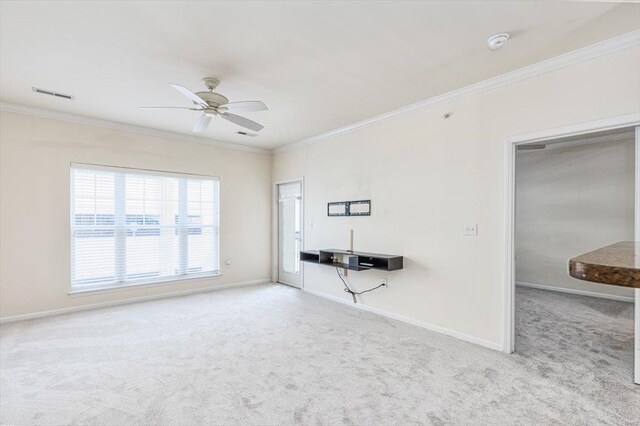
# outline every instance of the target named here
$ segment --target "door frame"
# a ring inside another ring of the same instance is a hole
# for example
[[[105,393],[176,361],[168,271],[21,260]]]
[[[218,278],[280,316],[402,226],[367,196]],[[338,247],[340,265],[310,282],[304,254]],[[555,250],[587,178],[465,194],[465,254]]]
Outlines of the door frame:
[[[515,163],[517,146],[528,143],[548,141],[566,137],[585,135],[596,132],[640,126],[640,113],[636,113],[583,123],[514,136],[507,138],[505,146],[505,225],[505,254],[504,277],[503,312],[503,352],[512,353],[515,349]],[[635,239],[640,241],[640,169],[636,166],[635,203],[636,207],[635,216]],[[636,129],[636,165],[640,163],[640,140]]]
[[[635,194],[635,241],[640,241],[640,124],[635,129]],[[635,325],[634,362],[634,382],[640,386],[640,288],[634,288],[635,307],[634,320]]]
[[[301,213],[300,248],[304,251],[305,229],[305,192],[304,177],[296,177],[273,182],[272,193],[273,206],[272,211],[272,229],[274,230],[272,234],[272,282],[279,283],[279,233],[280,229],[279,220],[279,202],[278,185],[283,184],[299,182],[301,186],[301,201],[300,205]],[[300,290],[304,289],[304,268],[302,264],[300,267]]]

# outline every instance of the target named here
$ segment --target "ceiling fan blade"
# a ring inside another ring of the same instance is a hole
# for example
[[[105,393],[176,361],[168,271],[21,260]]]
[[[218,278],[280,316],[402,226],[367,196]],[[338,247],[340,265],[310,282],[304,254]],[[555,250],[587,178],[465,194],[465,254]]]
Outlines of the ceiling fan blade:
[[[198,119],[198,120],[195,124],[192,130],[194,132],[201,132],[205,130],[208,126],[211,120],[211,116],[204,114]]]
[[[169,85],[182,94],[187,97],[195,103],[200,105],[204,107],[208,107],[208,104],[204,100],[194,93],[192,92],[188,89],[182,86],[175,84],[171,84]]]
[[[200,108],[184,107],[173,107],[155,106],[152,106],[148,107],[139,107],[139,109],[180,109],[193,110],[197,110],[195,111],[201,110]]]
[[[264,126],[260,125],[260,124],[248,119],[234,114],[228,113],[223,113],[219,116],[233,123],[238,125],[249,129],[254,131],[258,131],[262,130]]]
[[[234,102],[226,104],[220,106],[220,108],[226,108],[227,111],[236,112],[242,112],[259,111],[268,110],[268,107],[261,101],[241,101],[239,102]]]

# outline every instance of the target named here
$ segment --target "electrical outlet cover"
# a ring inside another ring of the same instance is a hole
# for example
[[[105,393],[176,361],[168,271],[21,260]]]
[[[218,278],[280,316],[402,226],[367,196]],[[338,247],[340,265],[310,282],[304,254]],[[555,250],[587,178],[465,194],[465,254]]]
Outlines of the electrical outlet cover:
[[[477,236],[478,234],[478,228],[477,224],[466,224],[468,225],[464,225],[464,235],[467,236]]]

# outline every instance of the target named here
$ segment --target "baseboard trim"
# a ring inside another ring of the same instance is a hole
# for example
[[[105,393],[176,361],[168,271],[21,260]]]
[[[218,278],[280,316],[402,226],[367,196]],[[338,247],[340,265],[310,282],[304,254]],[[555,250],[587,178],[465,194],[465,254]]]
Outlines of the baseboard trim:
[[[602,293],[580,290],[563,288],[551,286],[532,283],[520,282],[515,282],[516,286],[526,287],[543,290],[559,292],[563,293],[580,295],[584,296],[600,298],[628,302],[634,302],[634,297],[628,297],[624,296],[612,295]]]
[[[485,347],[497,351],[503,351],[503,345],[487,340],[466,334],[444,327],[417,320],[412,318],[397,314],[377,308],[365,305],[361,303],[354,304],[349,298],[349,300],[330,295],[319,291],[302,288],[303,291],[332,301],[344,304],[369,312],[385,317],[397,320],[432,331]]]
[[[89,304],[71,307],[11,316],[0,317],[0,324],[47,317],[102,308],[136,303],[202,293],[231,288],[269,283],[273,280],[265,278],[265,279],[254,280],[201,288],[196,289],[182,290],[154,295],[131,298],[113,301]]]

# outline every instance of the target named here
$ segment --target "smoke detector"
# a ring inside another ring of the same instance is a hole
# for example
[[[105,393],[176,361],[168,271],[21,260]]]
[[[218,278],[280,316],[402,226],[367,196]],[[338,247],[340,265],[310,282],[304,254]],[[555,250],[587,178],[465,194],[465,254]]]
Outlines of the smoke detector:
[[[510,33],[501,33],[493,35],[492,36],[488,38],[487,43],[489,49],[492,50],[496,50],[500,48],[508,41],[510,37]]]

